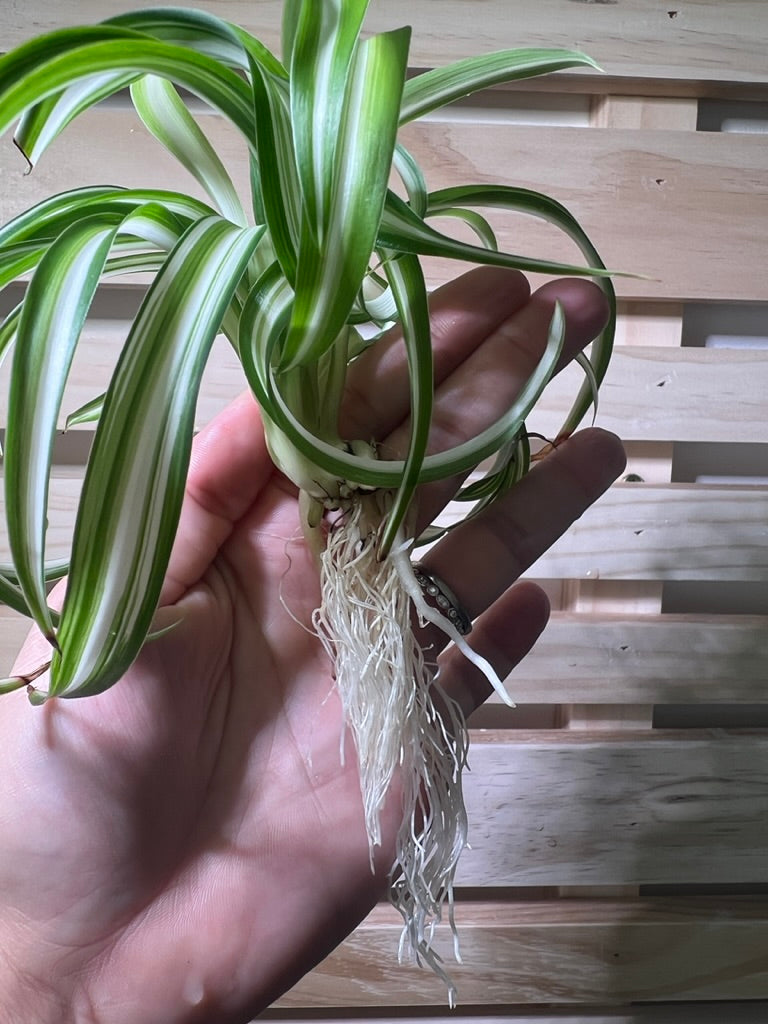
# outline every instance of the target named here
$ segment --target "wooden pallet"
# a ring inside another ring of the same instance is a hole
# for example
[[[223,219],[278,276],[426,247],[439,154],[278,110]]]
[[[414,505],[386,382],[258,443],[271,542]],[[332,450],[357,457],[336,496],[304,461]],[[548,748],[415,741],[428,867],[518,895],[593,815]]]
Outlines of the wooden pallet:
[[[744,1024],[768,1018],[768,713],[764,704],[768,666],[768,348],[702,345],[704,335],[740,332],[768,337],[768,5],[757,0],[474,0],[373,0],[370,28],[414,24],[414,69],[503,46],[579,46],[601,62],[605,75],[575,73],[482,95],[403,133],[434,187],[481,179],[541,188],[563,201],[584,224],[610,266],[646,276],[620,279],[619,346],[603,394],[598,422],[626,439],[633,482],[618,483],[532,571],[553,599],[554,617],[537,649],[507,682],[520,711],[493,702],[475,716],[468,791],[471,848],[462,862],[457,912],[465,964],[456,969],[461,1016],[520,1024]],[[446,993],[429,973],[396,963],[398,921],[382,906],[344,944],[268,1013],[276,1019],[440,1018]],[[29,178],[11,146],[0,148],[0,217],[3,221],[46,193],[89,181],[140,185],[151,159],[154,184],[179,185],[179,172],[145,136],[128,108],[112,105],[80,119]],[[74,407],[98,392],[137,296],[129,285],[119,283],[100,296],[69,386],[66,405]],[[36,30],[100,18],[135,6],[122,0],[29,0],[0,9],[1,44],[11,46]],[[62,443],[52,498],[50,555],[65,553],[90,433],[77,429]],[[208,0],[206,8],[247,26],[277,47],[280,5],[272,0]],[[224,346],[206,378],[197,422],[206,422],[243,384]],[[563,257],[562,243],[540,225],[510,218],[500,225],[501,241],[513,249]],[[569,393],[566,377],[550,388],[534,428],[555,431]],[[0,655],[6,667],[26,628],[18,616],[0,613]],[[211,133],[224,156],[247,172],[239,141],[210,118]],[[429,268],[433,284],[446,279],[455,269],[438,261]]]

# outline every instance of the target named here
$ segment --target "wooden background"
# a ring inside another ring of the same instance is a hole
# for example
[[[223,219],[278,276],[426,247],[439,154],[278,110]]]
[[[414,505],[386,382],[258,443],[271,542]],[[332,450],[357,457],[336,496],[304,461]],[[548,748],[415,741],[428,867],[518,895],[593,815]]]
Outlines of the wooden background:
[[[508,45],[558,45],[583,48],[602,64],[605,74],[561,74],[540,84],[495,90],[408,129],[404,139],[425,165],[432,188],[458,181],[495,180],[542,188],[564,202],[583,222],[610,265],[649,276],[620,280],[619,348],[604,390],[599,421],[626,439],[634,482],[619,482],[530,573],[547,587],[556,610],[540,645],[507,683],[519,710],[492,703],[475,715],[468,793],[472,847],[461,864],[457,914],[465,964],[455,969],[461,1006],[450,1018],[522,1024],[735,1024],[764,1021],[768,1014],[768,710],[764,702],[768,638],[768,3],[747,0],[373,0],[370,28],[413,24],[415,70]],[[396,963],[398,924],[382,906],[328,959],[265,1015],[270,1018],[441,1019],[446,993],[430,973]],[[145,135],[127,105],[114,102],[80,119],[29,178],[7,139],[0,148],[0,215],[3,221],[45,194],[86,182],[191,186]],[[97,300],[66,401],[71,408],[99,391],[138,295],[120,283],[104,291]],[[101,18],[135,6],[120,0],[1,0],[0,45],[11,46],[38,30]],[[51,516],[51,555],[65,553],[89,432],[77,429],[60,442]],[[272,0],[211,0],[201,5],[254,31],[276,48],[280,5]],[[197,418],[207,421],[243,384],[223,347],[208,376]],[[540,226],[512,219],[501,225],[502,239],[516,250],[568,257],[563,245]],[[0,617],[0,654],[6,669],[26,627],[5,610]],[[568,393],[564,380],[551,389],[535,428],[554,431]],[[206,121],[223,154],[246,174],[238,144],[211,118]],[[437,263],[429,270],[434,283],[446,278],[451,268]]]

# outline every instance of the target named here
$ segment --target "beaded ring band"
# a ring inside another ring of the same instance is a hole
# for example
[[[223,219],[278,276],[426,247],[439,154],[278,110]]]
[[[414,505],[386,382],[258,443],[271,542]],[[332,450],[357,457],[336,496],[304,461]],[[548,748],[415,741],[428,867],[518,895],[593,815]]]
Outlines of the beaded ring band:
[[[472,629],[472,621],[459,602],[451,588],[437,575],[418,563],[413,566],[414,575],[426,598],[431,599],[436,608],[453,624],[460,635],[465,636],[469,634]]]

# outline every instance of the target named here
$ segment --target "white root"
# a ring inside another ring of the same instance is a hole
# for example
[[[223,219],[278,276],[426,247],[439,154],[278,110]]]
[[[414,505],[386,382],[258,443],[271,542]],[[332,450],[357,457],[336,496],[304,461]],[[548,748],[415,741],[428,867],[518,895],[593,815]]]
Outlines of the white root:
[[[312,622],[335,665],[336,684],[357,749],[366,828],[371,849],[381,844],[381,815],[394,781],[402,790],[402,822],[397,836],[390,899],[405,920],[399,951],[429,965],[447,984],[451,1006],[455,999],[455,989],[433,945],[434,929],[447,905],[457,961],[459,957],[453,917],[453,882],[458,859],[467,842],[467,823],[461,776],[467,760],[468,736],[461,708],[445,694],[425,660],[413,629],[413,605],[420,617],[434,621],[470,650],[449,621],[425,604],[404,544],[380,562],[377,556],[377,531],[381,516],[372,497],[356,501],[348,513],[330,528],[321,558],[322,602]],[[473,656],[493,682],[501,686],[487,661]]]
[[[408,553],[408,545],[402,544],[397,550],[393,550],[391,555],[404,586],[408,592],[422,622],[430,621],[442,630],[468,660],[476,666],[484,675],[505,704],[512,708],[517,707],[491,664],[471,647],[457,629],[454,623],[439,611],[427,604],[420,586],[416,579]]]

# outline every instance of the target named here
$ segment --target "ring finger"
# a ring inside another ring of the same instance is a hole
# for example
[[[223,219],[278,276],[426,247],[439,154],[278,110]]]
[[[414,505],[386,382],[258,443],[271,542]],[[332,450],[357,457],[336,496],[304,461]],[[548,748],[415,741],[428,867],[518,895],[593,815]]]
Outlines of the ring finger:
[[[612,483],[626,465],[621,441],[609,432],[593,428],[582,431],[562,443],[503,498],[475,519],[463,524],[428,552],[422,562],[427,570],[446,582],[471,620],[478,619],[471,646],[495,665],[497,672],[505,674],[527,651],[543,626],[541,601],[530,590],[502,598],[515,581],[561,536]],[[480,693],[487,694],[486,684],[479,684],[479,670],[454,662],[453,695],[463,704],[474,706]],[[427,626],[422,637],[425,648],[436,656],[446,646],[447,638],[436,626]],[[507,621],[507,636],[503,643],[505,617],[519,611],[527,593],[529,615]],[[450,680],[447,664],[442,675],[447,684]]]

